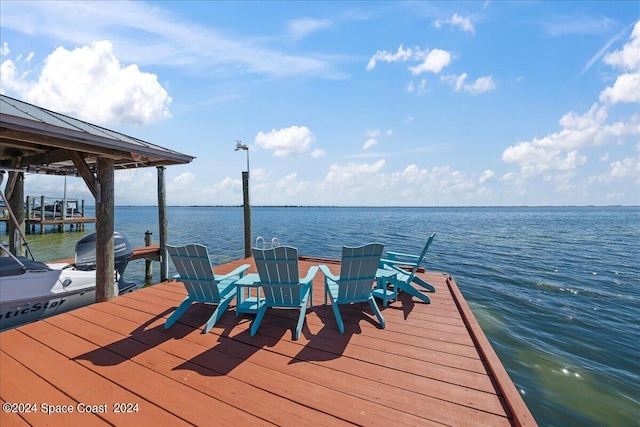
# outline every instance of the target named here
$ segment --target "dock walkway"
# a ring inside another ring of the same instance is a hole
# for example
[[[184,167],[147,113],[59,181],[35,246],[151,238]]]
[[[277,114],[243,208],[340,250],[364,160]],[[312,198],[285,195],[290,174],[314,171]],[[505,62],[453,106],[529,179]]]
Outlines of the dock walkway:
[[[277,425],[298,426],[303,425],[424,426],[429,425],[484,426],[537,425],[477,323],[453,279],[442,273],[423,273],[423,277],[436,287],[436,293],[430,293],[431,304],[424,304],[403,293],[398,301],[383,309],[387,329],[381,329],[367,304],[340,307],[345,323],[345,335],[339,333],[331,308],[323,306],[323,275],[318,273],[314,281],[314,309],[308,313],[299,341],[292,340],[297,313],[285,310],[268,310],[256,337],[250,337],[251,316],[236,317],[233,304],[208,334],[200,333],[213,308],[196,303],[167,331],[163,324],[187,293],[178,281],[149,286],[106,303],[100,303],[0,333],[0,403],[23,404],[19,413],[0,413],[1,426],[52,425],[153,425]],[[242,259],[215,268],[220,274],[252,259]],[[326,261],[309,259],[300,261],[302,277],[310,267]],[[47,414],[43,410],[74,411]],[[339,272],[339,264],[332,263],[331,270]]]

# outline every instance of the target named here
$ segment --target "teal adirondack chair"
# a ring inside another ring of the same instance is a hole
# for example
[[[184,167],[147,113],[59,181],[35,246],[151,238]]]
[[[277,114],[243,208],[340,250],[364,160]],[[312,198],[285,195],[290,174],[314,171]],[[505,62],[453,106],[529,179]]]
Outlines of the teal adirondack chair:
[[[420,255],[415,255],[397,252],[387,252],[387,258],[380,259],[380,267],[390,269],[397,271],[396,277],[391,280],[397,290],[401,290],[420,299],[426,303],[430,303],[430,298],[413,287],[412,282],[431,292],[435,292],[435,287],[416,275],[417,270],[425,259],[426,254],[436,234],[435,231],[428,239]]]
[[[340,272],[339,276],[333,275],[326,265],[319,265],[320,270],[325,274],[325,306],[329,295],[340,333],[344,333],[344,324],[339,309],[339,304],[348,304],[368,301],[382,328],[385,328],[385,321],[376,303],[372,294],[373,285],[376,280],[376,274],[384,246],[377,243],[356,247],[343,247]]]
[[[178,273],[177,279],[183,283],[187,291],[187,296],[165,323],[165,329],[170,328],[185,311],[195,302],[217,304],[217,308],[205,325],[204,333],[208,333],[225,311],[236,295],[235,283],[250,266],[245,264],[224,275],[215,275],[213,269],[206,246],[198,244],[189,244],[184,246],[175,246],[167,245],[167,251]]]
[[[294,335],[295,341],[299,338],[306,314],[307,306],[313,307],[312,296],[312,281],[318,269],[315,265],[310,268],[305,278],[299,279],[298,252],[296,248],[288,246],[279,246],[274,248],[266,249],[252,248],[252,252],[259,276],[259,283],[256,283],[262,291],[264,299],[260,304],[256,317],[251,326],[250,335],[254,337],[268,308],[298,308],[300,312]]]

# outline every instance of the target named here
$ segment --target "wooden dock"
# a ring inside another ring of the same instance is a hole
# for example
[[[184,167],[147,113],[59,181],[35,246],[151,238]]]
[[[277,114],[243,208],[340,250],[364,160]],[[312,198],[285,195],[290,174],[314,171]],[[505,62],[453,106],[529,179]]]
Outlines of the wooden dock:
[[[475,426],[532,426],[536,424],[478,324],[453,279],[442,273],[423,273],[423,277],[437,288],[428,305],[401,294],[400,300],[383,309],[387,329],[380,329],[367,304],[340,308],[345,322],[345,335],[339,333],[331,308],[323,306],[323,276],[319,273],[314,280],[314,309],[309,312],[299,341],[292,340],[297,314],[286,310],[268,311],[255,338],[248,335],[252,316],[236,317],[232,306],[208,334],[200,333],[213,308],[200,304],[194,305],[167,331],[163,323],[187,294],[180,282],[169,282],[148,287],[104,303],[98,303],[0,334],[0,402],[21,413],[0,413],[1,426],[52,425],[156,425],[283,425],[290,426],[310,425],[415,426],[438,425]],[[215,268],[220,274],[252,259],[243,259]],[[300,262],[302,275],[320,260],[307,259]],[[331,269],[337,273],[339,265],[333,262]],[[69,411],[47,414],[43,410]]]
[[[34,234],[37,225],[39,229],[40,234],[44,234],[47,226],[52,226],[57,227],[58,231],[65,232],[65,227],[69,226],[70,232],[74,227],[78,230],[83,230],[86,223],[87,224],[96,224],[96,217],[77,217],[61,219],[62,218],[50,219],[43,219],[39,217],[34,217],[25,219],[25,231],[29,234]],[[1,217],[0,219],[0,223],[5,222],[5,229],[8,231],[9,218]]]

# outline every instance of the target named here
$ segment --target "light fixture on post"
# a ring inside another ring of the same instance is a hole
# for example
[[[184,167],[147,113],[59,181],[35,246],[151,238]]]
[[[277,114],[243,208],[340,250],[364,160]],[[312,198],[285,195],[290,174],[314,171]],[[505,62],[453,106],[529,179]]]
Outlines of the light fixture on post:
[[[251,257],[251,214],[250,209],[249,186],[249,147],[238,140],[236,142],[236,147],[234,151],[244,150],[247,154],[247,171],[242,172],[243,192],[244,224],[245,258]]]
[[[239,140],[236,140],[236,147],[234,150],[234,151],[245,150],[247,153],[247,167],[246,172],[249,173],[249,147],[246,145],[241,143],[243,142]]]

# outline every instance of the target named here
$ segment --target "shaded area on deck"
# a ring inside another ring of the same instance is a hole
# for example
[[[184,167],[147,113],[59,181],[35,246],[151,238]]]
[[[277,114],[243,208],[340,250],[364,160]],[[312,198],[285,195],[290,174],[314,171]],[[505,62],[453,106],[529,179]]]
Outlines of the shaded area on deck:
[[[41,411],[18,414],[0,413],[0,426],[54,423],[62,425],[183,425],[347,425],[536,425],[477,323],[452,278],[442,273],[425,273],[420,275],[436,287],[429,305],[412,299],[406,294],[382,310],[388,326],[382,331],[367,303],[340,308],[345,322],[345,335],[340,335],[330,306],[317,305],[308,313],[299,341],[292,341],[297,312],[284,310],[268,311],[255,338],[248,335],[253,315],[236,317],[233,304],[208,334],[200,333],[214,307],[196,303],[167,331],[163,323],[187,294],[180,282],[170,282],[148,287],[105,303],[100,303],[0,334],[0,401],[72,406],[74,413],[46,415]],[[323,277],[319,274],[314,281],[314,303],[323,301]],[[216,267],[216,272],[225,273],[243,263],[253,263],[249,258]],[[78,413],[78,404],[93,405],[98,413]],[[304,260],[300,262],[301,275],[320,260]],[[130,409],[134,412],[117,413],[114,409]],[[329,267],[337,273],[339,265],[335,262]]]

